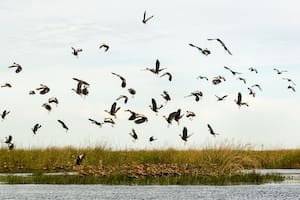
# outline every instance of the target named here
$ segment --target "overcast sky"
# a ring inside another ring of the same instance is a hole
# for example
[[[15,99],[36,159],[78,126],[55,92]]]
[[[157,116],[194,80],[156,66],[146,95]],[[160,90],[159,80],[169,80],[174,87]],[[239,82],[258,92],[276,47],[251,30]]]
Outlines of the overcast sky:
[[[70,145],[80,147],[103,145],[116,149],[133,148],[203,148],[207,146],[223,144],[250,144],[256,148],[300,148],[300,97],[298,88],[300,73],[300,45],[300,23],[299,2],[295,0],[280,1],[268,0],[239,1],[227,0],[200,1],[196,0],[182,1],[143,1],[139,0],[121,1],[34,0],[29,1],[1,0],[0,5],[0,84],[11,83],[12,88],[0,88],[0,111],[7,110],[12,111],[0,124],[0,138],[11,135],[17,148],[26,148]],[[122,94],[128,95],[127,88],[135,88],[137,92],[134,98],[129,98],[128,104],[118,101],[122,109],[118,110],[115,128],[107,124],[100,128],[90,123],[88,117],[100,121],[109,116],[104,111]],[[179,108],[184,112],[188,110],[194,111],[197,115],[192,121],[184,117],[178,126],[175,122],[168,128],[167,123],[163,117]],[[141,70],[147,67],[154,67],[156,59],[173,74],[173,81],[169,82],[166,77],[160,78],[150,72]],[[90,93],[86,98],[82,98],[70,89],[76,87],[73,76],[90,82]],[[130,116],[124,109],[130,109],[146,115],[149,119],[148,123],[137,125],[126,119]],[[60,104],[49,113],[41,106],[51,97],[57,97]],[[51,91],[45,95],[37,94],[32,96],[27,93],[42,84],[49,85]],[[248,94],[247,88],[254,84],[260,84],[263,90],[254,98]],[[200,90],[205,94],[199,102],[183,97],[196,90]],[[157,115],[150,110],[151,97],[164,106]],[[247,79],[247,85],[240,81],[228,71],[222,67],[227,66],[243,74],[239,75]],[[239,91],[243,94],[243,100],[251,106],[238,108],[234,101]],[[178,137],[185,125],[192,134],[186,144]],[[212,51],[208,57],[188,45],[189,42]],[[217,37],[223,40],[233,55],[227,54],[218,42],[206,40]],[[7,67],[14,62],[21,64],[24,70],[17,74]],[[212,85],[211,80],[216,75],[225,76],[227,80],[219,85]],[[171,95],[172,101],[165,105],[160,95],[166,89]],[[125,77],[128,85],[126,89],[120,87],[121,81],[110,72],[117,73]],[[283,77],[294,79],[296,92],[287,89],[289,84]],[[216,137],[209,135],[207,126],[208,122],[220,134]],[[145,24],[141,23],[144,10],[154,17]],[[71,54],[71,46],[84,49],[77,58]],[[57,122],[57,118],[62,120],[70,127],[67,134]],[[133,127],[140,138],[134,143],[129,135]],[[35,123],[40,123],[42,127],[34,136],[31,130]],[[103,42],[111,46],[107,53],[98,48]],[[280,75],[275,74],[274,67],[289,71]],[[217,102],[215,95],[223,96],[228,95],[224,102]],[[210,81],[195,79],[199,74],[209,77]],[[151,144],[148,140],[151,135],[159,139]],[[258,74],[248,71],[249,67],[257,68]],[[2,148],[7,146],[2,142]]]

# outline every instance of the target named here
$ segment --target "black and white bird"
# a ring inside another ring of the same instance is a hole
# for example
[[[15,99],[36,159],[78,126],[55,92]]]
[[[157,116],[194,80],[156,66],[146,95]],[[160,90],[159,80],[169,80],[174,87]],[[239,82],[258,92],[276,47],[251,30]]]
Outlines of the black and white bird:
[[[193,44],[189,43],[189,46],[196,48],[203,54],[206,56],[207,56],[212,53],[211,52],[211,51],[206,48],[202,49],[204,48],[200,48],[200,47]]]
[[[215,96],[217,99],[217,101],[221,101],[225,100],[225,98],[229,95],[225,95],[221,97],[220,97],[216,95]]]
[[[246,79],[241,77],[238,77],[238,81],[239,80],[243,81],[244,84],[246,84]]]
[[[157,75],[162,71],[166,69],[167,68],[161,68],[160,63],[161,62],[157,59],[155,63],[155,68],[148,68],[148,67],[144,69],[147,71],[149,71]]]
[[[12,142],[13,137],[10,135],[6,137],[5,138],[4,143],[8,144]]]
[[[108,45],[104,43],[102,43],[99,47],[99,49],[104,48],[104,50],[106,53],[109,49],[110,48],[109,45]]]
[[[9,83],[3,83],[5,84],[1,85],[1,88],[6,88],[4,87],[10,88],[13,86]]]
[[[191,121],[195,116],[196,118],[196,114],[192,111],[186,111],[186,117],[190,119]]]
[[[249,96],[250,95],[253,97],[257,96],[256,95],[256,94],[252,89],[248,87],[249,92]]]
[[[249,69],[249,71],[253,72],[258,73],[258,70],[255,68],[251,67],[247,69]]]
[[[247,106],[248,107],[249,106],[248,103],[244,102],[242,102],[242,95],[239,91],[238,94],[238,95],[237,99],[234,100],[236,104],[240,107],[243,105]]]
[[[107,110],[103,110],[112,116],[114,116],[116,119],[116,114],[120,108],[121,107],[117,107],[117,103],[115,101],[111,106],[111,107],[109,111]]]
[[[102,127],[103,123],[97,121],[93,119],[89,118],[88,120],[92,122],[92,124],[94,124],[100,127]]]
[[[186,127],[184,127],[182,132],[183,133],[179,135],[183,141],[187,142],[187,140],[190,136],[194,135],[192,134],[188,135],[188,131]]]
[[[66,131],[66,133],[69,129],[65,123],[61,120],[57,120]]]
[[[166,72],[164,73],[159,77],[168,76],[168,80],[171,81],[172,81],[172,74],[170,72]]]
[[[79,155],[76,157],[76,163],[77,165],[81,165],[82,162],[85,157],[85,154],[84,153]]]
[[[132,96],[133,98],[136,93],[136,90],[132,88],[129,88],[128,91]]]
[[[213,39],[209,39],[207,40],[211,41],[215,40],[219,42],[225,50],[226,52],[227,50],[228,54],[232,55],[232,54],[226,46],[224,42],[220,39],[219,38],[215,38]]]
[[[3,121],[6,117],[10,112],[10,111],[5,110],[1,113],[1,117]]]
[[[47,85],[41,84],[40,83],[40,87],[36,88],[37,92],[38,90],[40,94],[43,95],[49,92],[50,90],[50,89]]]
[[[165,99],[166,103],[171,100],[171,98],[167,91],[163,91],[163,94],[160,95],[164,98],[162,99]]]
[[[128,97],[125,95],[121,95],[115,100],[118,101],[122,99],[124,99],[124,103],[125,105],[128,101]]]
[[[232,73],[233,75],[242,74],[242,73],[235,71],[226,66],[224,66],[224,68]]]
[[[149,139],[149,141],[150,143],[158,139],[153,136],[152,135]]]
[[[146,11],[144,11],[143,18],[142,22],[145,24],[151,19],[155,16],[154,15],[147,17],[146,15]]]
[[[115,124],[115,121],[111,118],[110,117],[106,117],[105,119],[104,117],[104,123],[108,123],[111,124],[112,128]]]
[[[48,99],[48,103],[50,104],[53,103],[57,105],[59,104],[59,102],[57,98],[56,97],[52,97]]]
[[[135,130],[136,129],[132,129],[132,130],[129,134],[134,140],[133,141],[137,140],[138,138],[138,136]]]
[[[197,78],[198,79],[202,79],[200,80],[205,79],[207,82],[209,80],[208,77],[199,75]]]
[[[215,136],[220,134],[215,132],[214,131],[211,126],[210,124],[207,124],[209,131],[209,133],[215,137],[217,137]]]
[[[275,71],[277,71],[275,72],[279,75],[285,72],[289,72],[286,70],[280,70],[276,68],[272,69]]]
[[[32,129],[34,135],[36,135],[36,133],[38,130],[39,129],[42,127],[39,123],[36,123]]]
[[[52,109],[52,108],[50,104],[46,103],[45,103],[41,106],[44,107],[49,113]]]
[[[257,87],[261,92],[262,90],[262,89],[260,85],[258,84],[254,84],[250,87],[252,88]]]
[[[203,97],[203,92],[199,90],[195,91],[190,93],[192,94],[185,96],[185,98],[193,96],[195,97],[195,101],[199,102],[197,101],[201,100],[199,99]]]
[[[83,49],[79,48],[75,49],[74,47],[71,47],[72,51],[72,54],[77,57],[78,57],[78,53],[83,51]]]
[[[22,69],[21,65],[14,62],[11,66],[7,67],[10,68],[16,68],[15,71],[15,73],[18,73],[22,71]]]
[[[121,85],[122,88],[125,88],[126,86],[126,79],[122,76],[113,72],[112,73],[112,74],[120,78],[122,82]]]
[[[167,122],[169,127],[169,125],[171,125],[173,120],[174,120],[177,113],[177,111],[169,113],[169,114],[167,118],[164,114],[163,117]]]
[[[154,112],[157,113],[163,106],[164,105],[160,105],[158,106],[155,99],[153,97],[151,100],[151,105],[149,105],[150,109]]]

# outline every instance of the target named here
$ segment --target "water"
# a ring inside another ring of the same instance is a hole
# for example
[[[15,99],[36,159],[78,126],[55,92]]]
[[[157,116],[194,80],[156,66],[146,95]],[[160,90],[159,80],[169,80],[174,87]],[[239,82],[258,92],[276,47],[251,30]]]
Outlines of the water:
[[[224,200],[228,199],[233,200],[241,200],[245,199],[254,200],[258,199],[263,200],[273,200],[280,199],[291,200],[300,199],[300,195],[299,184],[268,184],[264,185],[220,186],[114,186],[92,185],[0,185],[0,199],[4,200],[8,199],[13,200],[27,199],[30,200],[41,199],[45,200],[49,199],[54,200],[63,200],[70,199],[74,200],[89,199],[105,199],[109,200],[116,199],[135,199],[140,200],[142,199],[147,200],[162,199],[166,200],[173,199],[196,200],[200,199],[215,200]]]

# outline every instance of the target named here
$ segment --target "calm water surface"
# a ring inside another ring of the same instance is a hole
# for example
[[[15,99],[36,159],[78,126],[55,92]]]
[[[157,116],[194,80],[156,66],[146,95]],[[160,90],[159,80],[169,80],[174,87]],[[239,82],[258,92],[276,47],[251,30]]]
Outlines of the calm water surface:
[[[192,200],[200,199],[217,200],[229,199],[232,200],[241,200],[245,199],[254,200],[258,199],[263,200],[277,200],[275,199],[293,200],[300,199],[300,184],[277,184],[255,185],[231,186],[115,186],[93,185],[4,185],[0,185],[0,199],[3,200],[9,199],[14,200],[24,199],[33,200],[37,199],[50,200],[70,199],[74,200],[85,199],[105,199],[109,200],[116,199],[139,199],[137,200],[146,199],[162,199],[167,200],[171,199]]]

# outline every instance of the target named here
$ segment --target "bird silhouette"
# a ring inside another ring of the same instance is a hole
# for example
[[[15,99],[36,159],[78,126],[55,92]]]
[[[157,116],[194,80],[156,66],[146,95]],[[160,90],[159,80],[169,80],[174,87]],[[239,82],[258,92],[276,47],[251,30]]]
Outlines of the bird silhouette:
[[[249,92],[249,96],[250,95],[254,97],[256,96],[256,94],[252,89],[248,87]]]
[[[289,89],[291,89],[294,93],[296,90],[294,89],[296,88],[290,85],[286,88]]]
[[[29,95],[35,95],[36,94],[34,90],[30,90],[29,93]]]
[[[163,94],[160,95],[165,99],[166,103],[171,100],[171,98],[167,91],[163,91]]]
[[[207,124],[209,131],[209,133],[215,137],[217,137],[215,136],[220,134],[215,132],[214,131],[211,126],[210,124]]]
[[[193,112],[191,111],[186,111],[186,117],[190,119],[191,120],[193,120],[191,119],[197,115]]]
[[[115,124],[115,123],[113,119],[109,117],[105,117],[107,118],[104,118],[104,123],[107,123],[111,124],[112,128]]]
[[[76,157],[76,163],[77,165],[81,165],[82,162],[85,157],[85,154],[84,153],[79,155]]]
[[[286,70],[280,70],[276,68],[272,69],[277,72],[278,76],[279,75],[285,72],[289,72]]]
[[[121,108],[119,107],[117,107],[117,103],[115,102],[111,105],[111,109],[109,111],[107,110],[103,110],[106,112],[110,114],[110,115],[115,117],[116,119],[116,115],[117,111]]]
[[[179,135],[183,141],[187,142],[187,140],[190,136],[194,135],[192,134],[188,135],[188,131],[186,127],[184,127],[182,132],[183,133]]]
[[[207,40],[211,41],[215,40],[219,42],[225,50],[226,52],[227,50],[228,54],[232,55],[232,54],[229,50],[225,45],[225,44],[221,39],[217,38],[213,39],[209,39]]]
[[[88,93],[88,89],[87,89],[90,85],[89,83],[83,80],[76,78],[71,78],[76,81],[77,81],[77,85],[76,89],[73,88],[72,90],[76,92],[77,94],[81,96],[82,95],[87,95]]]
[[[189,46],[196,48],[203,54],[206,56],[207,56],[212,53],[211,52],[211,51],[207,49],[208,48],[203,49],[193,44],[189,43]]]
[[[199,101],[202,96],[203,98],[203,94],[202,91],[196,90],[198,91],[191,92],[191,94],[186,96],[185,97],[185,98],[193,96],[195,97],[195,101],[199,102],[197,101]]]
[[[41,84],[40,83],[40,87],[36,88],[37,92],[38,90],[40,94],[43,95],[49,92],[50,90],[50,89],[47,85]]]
[[[283,78],[281,79],[286,80],[291,83],[295,86],[297,85],[295,83],[292,79],[288,78]]]
[[[11,111],[4,110],[1,115],[2,120],[4,120],[6,117],[10,112]]]
[[[135,130],[133,128],[132,131],[128,134],[133,138],[133,142],[134,141],[138,139],[138,136]]]
[[[252,72],[258,73],[258,70],[255,68],[251,67],[248,69]]]
[[[122,82],[121,85],[122,88],[125,88],[126,86],[126,79],[120,75],[113,72],[112,73],[112,74],[120,78]]]
[[[172,81],[172,77],[171,73],[167,72],[164,73],[159,77],[168,76],[168,80],[171,81]]]
[[[132,96],[133,98],[134,96],[136,93],[136,92],[133,88],[129,88],[128,91]]]
[[[239,107],[242,107],[240,106],[244,105],[248,107],[249,106],[248,103],[242,102],[242,95],[239,91],[237,99],[234,100]]]
[[[220,76],[213,77],[212,82],[213,85],[217,85],[221,83],[222,81],[226,81],[225,77],[218,75]]]
[[[160,62],[157,58],[155,65],[155,68],[148,68],[148,67],[144,69],[147,71],[149,71],[157,75],[162,71],[166,69],[167,68],[160,68]]]
[[[34,135],[36,135],[37,130],[42,127],[39,123],[36,123],[32,129]]]
[[[145,24],[151,19],[155,16],[153,15],[149,17],[146,17],[146,11],[144,11],[143,18],[142,22]]]
[[[168,116],[167,118],[164,114],[163,117],[167,122],[168,124],[168,126],[172,124],[172,120],[174,120],[177,113],[177,111],[173,112],[171,112]]]
[[[11,66],[7,67],[10,68],[16,68],[15,71],[15,73],[18,73],[22,71],[22,69],[21,65],[14,62]]]
[[[103,43],[99,46],[99,49],[104,48],[104,50],[106,53],[109,49],[110,48],[107,44]]]
[[[6,137],[5,138],[4,143],[8,144],[12,142],[13,137],[10,135]]]
[[[89,118],[88,120],[92,122],[92,124],[94,124],[100,127],[102,127],[103,123],[97,121],[93,119]]]
[[[69,129],[66,125],[62,120],[57,120],[66,131],[66,133]]]
[[[149,141],[150,143],[158,139],[153,136],[152,135],[149,139]]]
[[[157,113],[163,106],[164,105],[157,106],[157,104],[154,98],[152,98],[151,101],[152,104],[150,105],[149,106],[153,112]]]
[[[239,80],[243,81],[244,84],[246,84],[246,79],[241,77],[238,77],[238,81]]]
[[[125,95],[120,95],[116,100],[118,101],[122,99],[124,99],[124,103],[125,105],[128,101],[128,97]]]
[[[0,87],[2,88],[6,87],[11,88],[13,86],[9,83],[6,83]]]
[[[225,98],[229,95],[225,95],[221,97],[220,97],[216,95],[215,96],[217,99],[217,101],[221,101],[225,100]]]
[[[197,78],[198,79],[205,79],[207,82],[209,80],[208,77],[199,75]]]
[[[229,71],[234,75],[238,74],[242,74],[242,73],[235,71],[234,71],[228,67],[226,66],[224,66],[225,69]]]
[[[14,143],[9,143],[8,145],[8,149],[11,150],[13,150],[15,147]]]
[[[251,86],[252,88],[257,87],[261,92],[262,90],[262,89],[260,85],[258,84],[254,84]]]
[[[78,53],[83,51],[83,49],[79,48],[75,49],[74,47],[71,47],[72,51],[72,54],[77,57],[78,57]]]
[[[47,103],[45,103],[41,106],[43,107],[47,110],[48,110],[49,113],[52,109],[51,105]]]
[[[48,103],[50,103],[48,104],[55,103],[57,106],[59,102],[57,98],[56,97],[52,97],[48,99]]]
[[[181,109],[178,109],[176,112],[175,117],[174,115],[174,119],[177,123],[179,126],[179,121],[184,115],[185,114],[181,114]]]

